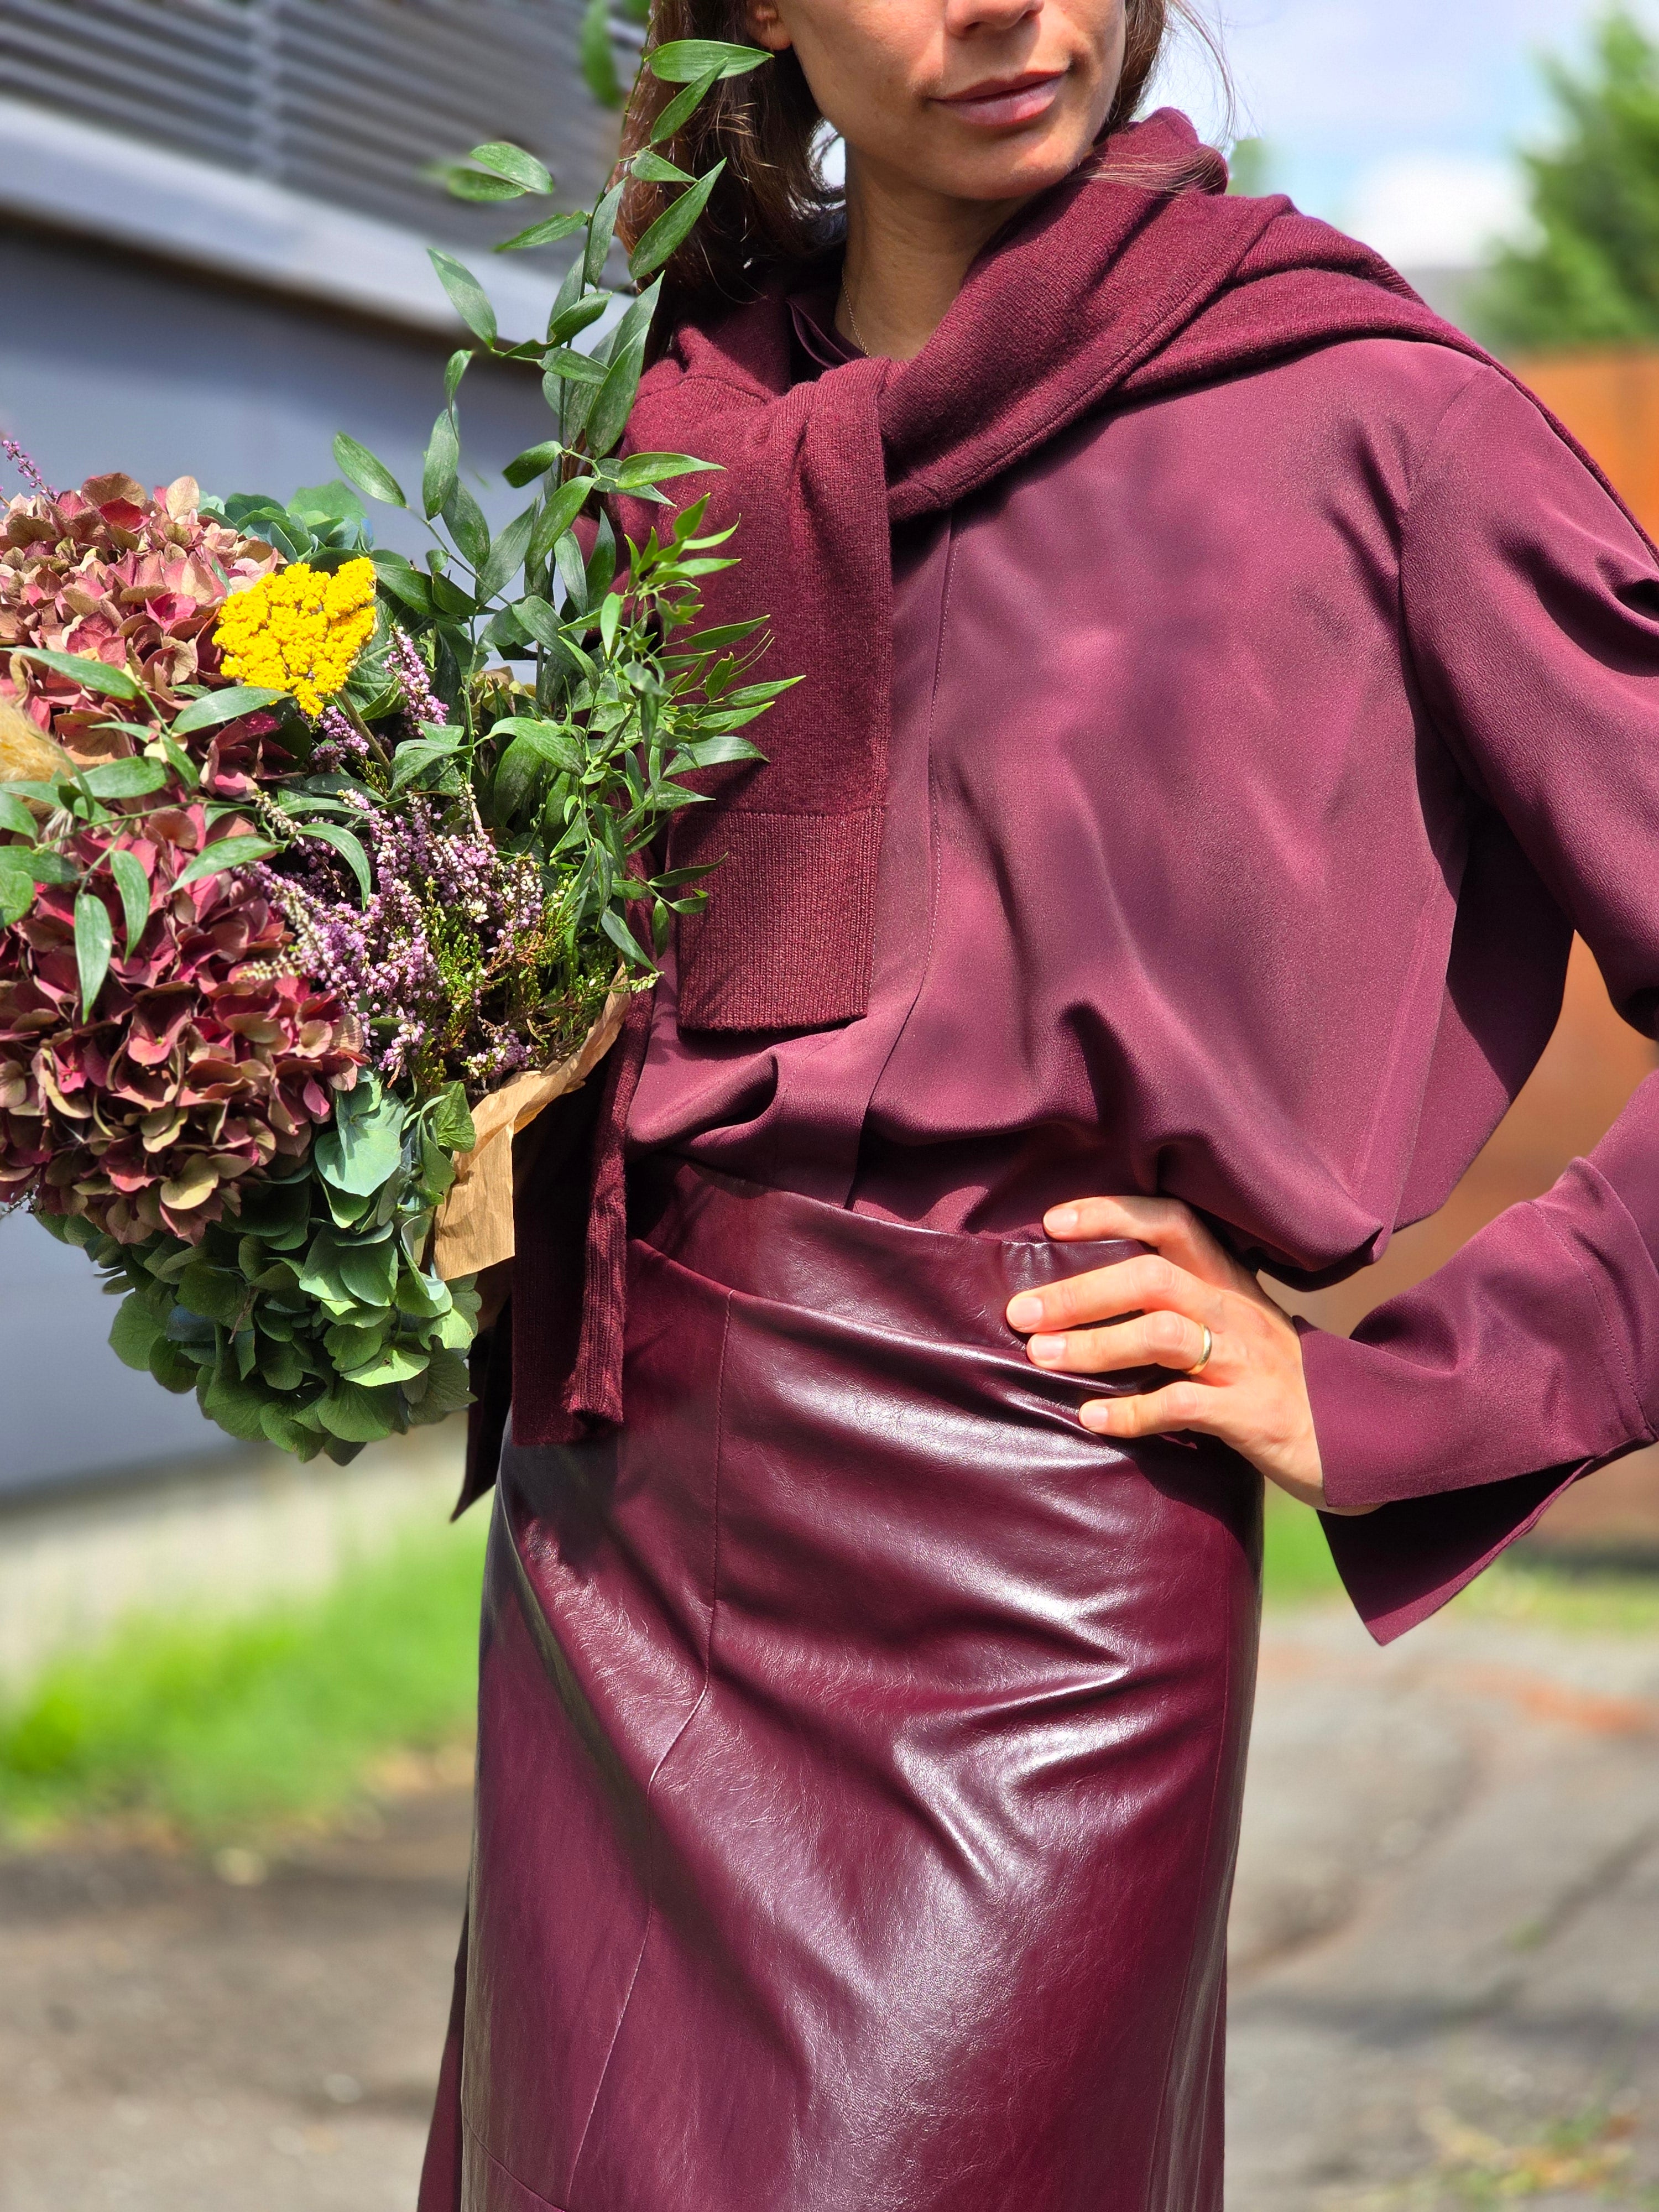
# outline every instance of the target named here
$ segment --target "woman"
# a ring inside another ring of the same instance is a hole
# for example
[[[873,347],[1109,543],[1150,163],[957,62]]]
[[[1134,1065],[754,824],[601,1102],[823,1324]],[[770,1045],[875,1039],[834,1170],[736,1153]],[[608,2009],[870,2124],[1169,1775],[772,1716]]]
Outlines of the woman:
[[[1366,252],[1276,203],[1240,201],[1179,118],[1128,128],[1164,33],[1163,0],[660,0],[655,34],[750,38],[777,61],[727,85],[684,165],[728,158],[706,240],[681,255],[673,337],[642,389],[631,436],[720,461],[712,514],[743,520],[742,566],[709,580],[711,618],[770,614],[769,675],[804,675],[765,726],[766,766],[727,773],[678,840],[685,865],[722,864],[612,1075],[599,1129],[582,1340],[565,1358],[549,1199],[529,1207],[514,1296],[514,1438],[503,1452],[486,1595],[471,1923],[422,2203],[507,2212],[1212,2212],[1219,2205],[1224,1936],[1254,1670],[1261,1477],[1325,1509],[1350,1589],[1383,1637],[1442,1603],[1583,1469],[1650,1438],[1659,1390],[1659,1092],[1647,1085],[1597,1153],[1345,1342],[1292,1325],[1255,1279],[1334,1279],[1441,1202],[1523,1080],[1553,1026],[1575,925],[1638,1025],[1659,990],[1659,578],[1649,546],[1559,428]],[[848,145],[844,252],[810,161],[821,116]],[[632,1243],[619,1272],[623,1127]]]

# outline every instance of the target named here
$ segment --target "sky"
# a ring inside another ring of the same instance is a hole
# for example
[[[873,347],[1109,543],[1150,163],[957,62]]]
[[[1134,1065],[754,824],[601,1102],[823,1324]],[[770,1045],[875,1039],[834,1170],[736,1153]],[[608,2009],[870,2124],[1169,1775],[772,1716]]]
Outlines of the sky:
[[[1200,0],[1209,21],[1218,27],[1240,97],[1240,131],[1267,141],[1269,181],[1308,210],[1353,230],[1404,267],[1468,264],[1488,240],[1524,226],[1524,208],[1511,149],[1547,128],[1548,109],[1536,65],[1540,51],[1579,54],[1601,0]],[[1189,48],[1179,52],[1159,90],[1165,100],[1187,107],[1213,133],[1218,123],[1212,72]],[[1659,23],[1659,0],[1645,0],[1639,12]]]

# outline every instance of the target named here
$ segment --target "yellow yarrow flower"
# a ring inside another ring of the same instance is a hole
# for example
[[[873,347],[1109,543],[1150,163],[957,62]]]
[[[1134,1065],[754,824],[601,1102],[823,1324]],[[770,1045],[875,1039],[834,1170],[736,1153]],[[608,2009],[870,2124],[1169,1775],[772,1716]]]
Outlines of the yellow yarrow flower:
[[[289,693],[309,717],[319,714],[325,702],[343,690],[356,657],[373,635],[375,624],[375,572],[372,560],[359,557],[329,575],[298,562],[272,573],[225,602],[214,634],[222,653],[222,671],[234,682]]]

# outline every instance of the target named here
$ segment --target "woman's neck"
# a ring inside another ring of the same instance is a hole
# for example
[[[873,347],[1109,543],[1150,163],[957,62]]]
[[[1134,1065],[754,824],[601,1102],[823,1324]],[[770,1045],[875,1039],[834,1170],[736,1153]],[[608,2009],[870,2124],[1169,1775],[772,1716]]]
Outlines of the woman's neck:
[[[836,318],[837,328],[866,354],[908,362],[921,352],[953,303],[972,261],[993,234],[1025,203],[1023,198],[994,202],[950,198],[887,176],[859,159],[848,149],[847,182],[848,234],[842,295]]]

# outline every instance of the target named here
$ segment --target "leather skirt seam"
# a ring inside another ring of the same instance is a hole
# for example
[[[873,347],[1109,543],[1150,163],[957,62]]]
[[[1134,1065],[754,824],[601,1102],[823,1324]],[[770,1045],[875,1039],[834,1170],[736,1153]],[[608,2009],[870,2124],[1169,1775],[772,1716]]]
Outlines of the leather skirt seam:
[[[545,2207],[545,2212],[568,2212],[568,2208],[558,2205],[552,2200],[543,2197],[526,2184],[490,2152],[471,2122],[463,2115],[462,2124],[477,2154],[514,2190],[537,2206]]]

